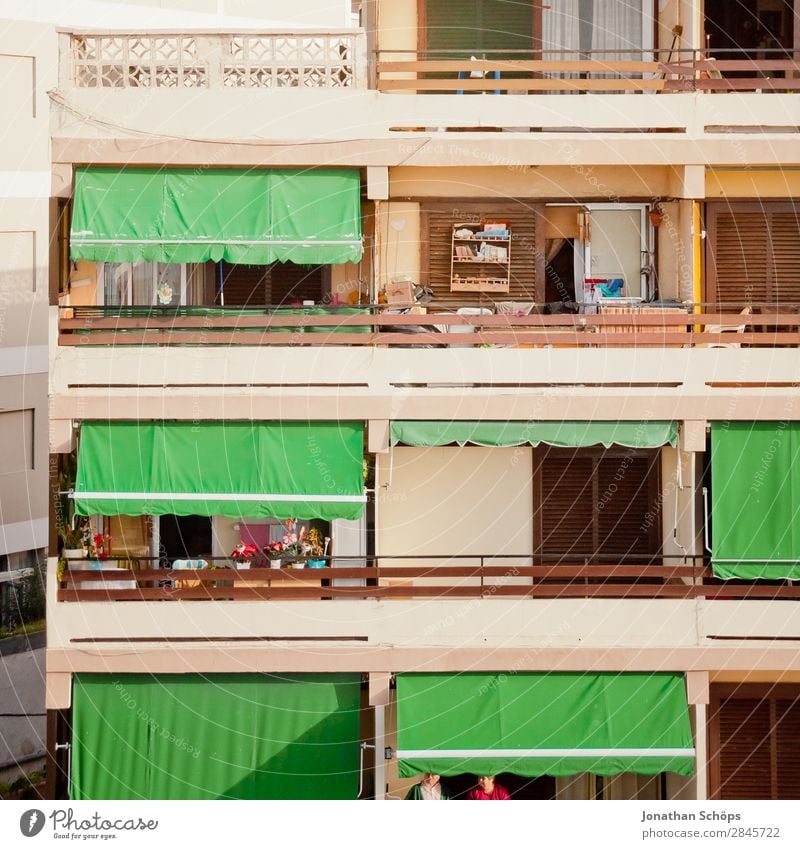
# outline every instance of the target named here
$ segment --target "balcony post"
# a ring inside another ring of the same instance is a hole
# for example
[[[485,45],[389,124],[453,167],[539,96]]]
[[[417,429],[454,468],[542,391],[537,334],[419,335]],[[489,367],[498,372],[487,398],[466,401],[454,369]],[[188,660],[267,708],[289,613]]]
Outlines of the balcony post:
[[[368,86],[368,78],[369,74],[368,63],[367,40],[365,32],[361,31],[353,35],[352,41],[353,45],[353,86],[357,89],[366,89]]]
[[[694,732],[696,756],[695,797],[699,802],[708,799],[708,754],[707,731],[707,706],[709,702],[709,671],[689,671],[686,675],[687,693],[688,703],[694,705]]]
[[[385,721],[385,707],[389,703],[390,693],[390,672],[369,673],[369,703],[374,709],[374,740],[375,744],[374,763],[374,800],[385,800],[386,784],[386,767],[384,755],[386,744]]]

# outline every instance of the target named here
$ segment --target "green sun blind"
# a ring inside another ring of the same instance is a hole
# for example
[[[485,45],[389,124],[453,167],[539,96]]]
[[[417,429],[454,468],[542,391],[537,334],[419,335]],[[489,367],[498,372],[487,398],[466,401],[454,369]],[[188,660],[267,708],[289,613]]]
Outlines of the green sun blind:
[[[358,791],[360,675],[350,674],[255,674],[115,675],[82,673],[74,675],[71,800],[174,799],[355,799]]]
[[[506,447],[528,444],[532,445],[545,444],[564,447],[578,447],[619,445],[637,448],[655,448],[666,444],[675,445],[677,440],[677,424],[673,422],[541,422],[519,421],[499,422],[477,421],[397,421],[391,423],[391,443],[415,446],[440,446],[449,444]]]
[[[797,580],[800,576],[800,422],[714,422],[711,431],[711,482],[712,568],[718,578]]]
[[[400,775],[406,777],[426,771],[446,776],[467,773],[481,775],[507,772],[523,776],[566,776],[581,772],[609,775],[625,772],[648,774],[670,771],[689,776],[694,772],[694,754],[685,686],[682,674],[666,673],[521,673],[405,673],[397,675],[398,752]]]
[[[360,261],[362,253],[360,210],[360,179],[358,170],[176,169],[172,168],[76,168],[74,205],[70,240],[72,258],[101,262],[157,261],[164,263],[198,263],[223,260],[235,264],[263,265],[278,261],[317,265]]]
[[[364,511],[363,474],[363,423],[336,422],[87,422],[81,426],[74,504],[78,515],[220,515],[234,518],[272,516],[280,518],[359,518]]]

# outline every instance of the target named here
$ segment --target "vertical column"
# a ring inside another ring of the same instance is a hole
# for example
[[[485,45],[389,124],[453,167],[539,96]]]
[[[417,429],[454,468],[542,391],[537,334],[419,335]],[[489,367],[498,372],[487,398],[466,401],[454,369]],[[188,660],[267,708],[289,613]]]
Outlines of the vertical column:
[[[686,677],[688,703],[694,706],[694,730],[696,755],[695,798],[701,801],[708,799],[708,753],[707,730],[707,706],[709,702],[709,675],[707,671],[688,671]]]
[[[386,744],[385,725],[385,706],[389,703],[390,689],[390,672],[385,672],[369,674],[369,704],[374,708],[375,748],[375,761],[374,774],[375,800],[384,800],[386,791],[386,768],[384,754]]]

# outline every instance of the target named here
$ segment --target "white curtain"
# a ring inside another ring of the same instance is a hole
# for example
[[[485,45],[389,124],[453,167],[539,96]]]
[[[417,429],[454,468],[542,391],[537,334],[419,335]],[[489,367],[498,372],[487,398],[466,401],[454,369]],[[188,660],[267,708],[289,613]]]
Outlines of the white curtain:
[[[562,50],[582,51],[595,50],[630,50],[638,52],[629,54],[617,53],[601,54],[592,58],[623,59],[638,59],[643,46],[643,0],[552,0],[543,11],[543,59],[548,60],[579,58],[577,54],[571,56],[552,52]],[[652,22],[652,16],[648,13],[647,20]]]
[[[543,59],[554,61],[565,59],[572,59],[578,57],[551,51],[572,50],[579,50],[579,23],[580,17],[579,0],[551,0],[548,7],[544,8],[542,13],[543,25]]]
[[[632,53],[623,53],[593,54],[593,58],[615,60],[640,59],[643,46],[642,0],[594,0],[593,6],[592,51],[605,50],[614,51],[630,49]]]

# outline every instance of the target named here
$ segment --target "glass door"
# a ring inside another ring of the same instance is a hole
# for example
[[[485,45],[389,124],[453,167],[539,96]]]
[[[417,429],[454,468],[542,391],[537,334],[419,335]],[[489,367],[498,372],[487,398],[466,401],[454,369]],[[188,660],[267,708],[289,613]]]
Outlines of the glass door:
[[[98,303],[102,305],[115,306],[176,306],[185,305],[187,301],[187,265],[158,263],[140,261],[136,263],[104,263],[98,273],[104,284],[98,288]]]

